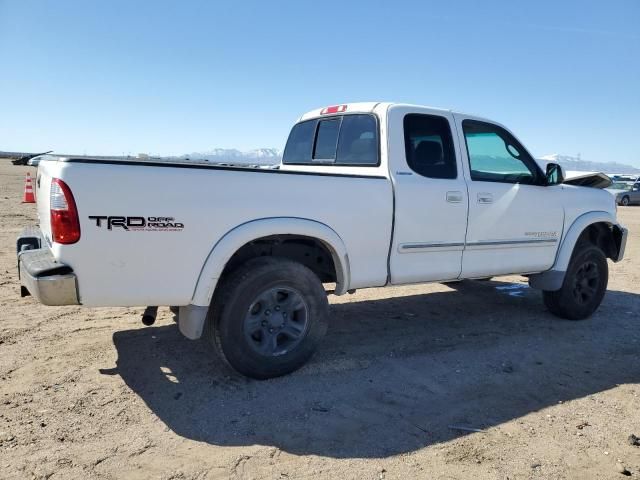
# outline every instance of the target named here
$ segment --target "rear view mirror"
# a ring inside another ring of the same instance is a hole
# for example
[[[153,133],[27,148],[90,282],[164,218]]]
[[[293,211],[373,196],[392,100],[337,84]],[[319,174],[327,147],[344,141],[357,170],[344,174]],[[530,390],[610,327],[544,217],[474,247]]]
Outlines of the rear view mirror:
[[[548,186],[561,184],[565,179],[564,172],[562,168],[559,164],[553,163],[548,163],[546,169],[546,184]]]

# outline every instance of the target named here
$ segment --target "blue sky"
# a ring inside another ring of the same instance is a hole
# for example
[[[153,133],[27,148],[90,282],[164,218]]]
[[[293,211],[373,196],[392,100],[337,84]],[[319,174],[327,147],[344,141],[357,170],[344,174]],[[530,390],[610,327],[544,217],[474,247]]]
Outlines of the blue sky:
[[[580,154],[585,160],[626,162],[640,167],[640,0],[580,1],[366,1],[138,1],[0,0],[0,150],[54,150],[67,153],[112,154],[132,153],[177,154],[214,148],[283,147],[292,123],[303,112],[325,105],[371,100],[400,101],[455,109],[488,117],[508,125],[534,154]]]

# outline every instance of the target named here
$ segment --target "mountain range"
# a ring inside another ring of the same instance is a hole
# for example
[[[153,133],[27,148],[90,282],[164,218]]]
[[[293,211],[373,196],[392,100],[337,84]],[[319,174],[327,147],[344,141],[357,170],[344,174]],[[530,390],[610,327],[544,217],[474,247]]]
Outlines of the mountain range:
[[[282,157],[282,151],[275,148],[261,148],[252,150],[244,151],[236,149],[229,149],[217,148],[212,150],[203,152],[195,152],[178,157],[187,160],[209,161],[216,163],[244,164],[265,165],[270,165],[279,163]]]
[[[575,157],[566,155],[556,154],[550,154],[538,158],[544,162],[551,162],[560,164],[566,171],[576,171],[599,172],[610,174],[640,174],[640,169],[630,165],[613,162],[598,162],[582,160],[579,156]]]
[[[262,148],[244,151],[237,149],[216,148],[208,151],[191,153],[178,156],[168,157],[183,160],[206,161],[214,163],[220,163],[254,165],[271,165],[278,164],[282,157],[283,151],[276,148]],[[550,162],[558,163],[567,171],[574,171],[601,172],[611,174],[640,174],[640,169],[631,165],[614,162],[601,162],[584,160],[577,156],[573,156],[557,154],[550,154],[537,158],[543,164]],[[0,158],[17,158],[27,154],[19,152],[0,152]]]
[[[229,149],[217,148],[209,151],[186,154],[178,157],[187,160],[208,161],[216,163],[271,165],[279,163],[282,157],[282,150],[275,148],[261,148],[247,151],[243,151],[236,149]],[[557,154],[549,154],[538,158],[545,163],[550,162],[559,163],[566,171],[595,171],[607,173],[627,173],[631,174],[635,173],[640,174],[640,169],[630,165],[613,162],[600,162],[583,160],[578,156],[573,156]]]

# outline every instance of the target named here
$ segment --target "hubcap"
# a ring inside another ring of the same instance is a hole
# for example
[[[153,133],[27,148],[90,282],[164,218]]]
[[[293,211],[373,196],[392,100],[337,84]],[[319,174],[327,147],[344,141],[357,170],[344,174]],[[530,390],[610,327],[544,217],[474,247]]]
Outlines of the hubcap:
[[[583,304],[588,303],[596,294],[599,286],[600,278],[598,266],[595,262],[589,261],[581,265],[577,271],[574,280],[573,294],[578,303]]]
[[[264,356],[278,356],[288,353],[300,343],[306,333],[308,325],[309,309],[302,295],[295,289],[288,287],[275,287],[266,290],[258,295],[249,308],[244,320],[244,335],[250,347],[256,352]]]

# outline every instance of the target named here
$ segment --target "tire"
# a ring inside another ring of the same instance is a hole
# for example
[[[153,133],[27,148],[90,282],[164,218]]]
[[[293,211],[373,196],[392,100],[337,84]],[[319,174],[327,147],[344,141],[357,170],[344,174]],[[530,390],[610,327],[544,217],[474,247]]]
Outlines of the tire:
[[[210,306],[204,335],[216,351],[233,369],[248,377],[261,380],[281,376],[295,371],[310,359],[327,330],[328,304],[326,293],[318,277],[304,265],[285,259],[270,257],[262,257],[249,261],[230,274],[218,289]]]
[[[570,320],[582,320],[588,318],[599,306],[607,289],[608,279],[608,266],[605,254],[595,245],[588,243],[584,243],[576,246],[567,270],[561,289],[557,291],[543,291],[544,302],[549,311],[558,317]]]
[[[630,204],[630,200],[628,196],[625,196],[621,199],[620,204],[620,205],[624,206],[628,206]]]

